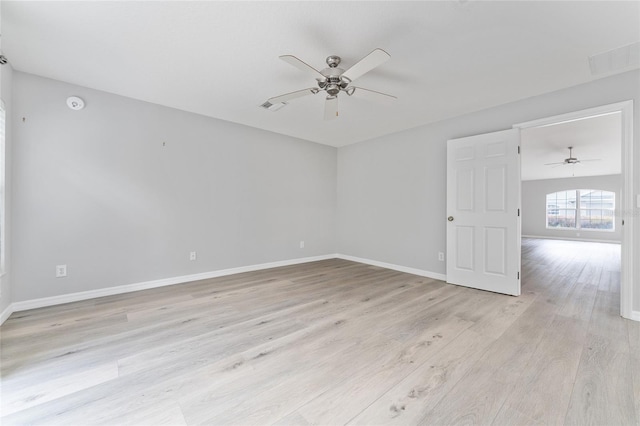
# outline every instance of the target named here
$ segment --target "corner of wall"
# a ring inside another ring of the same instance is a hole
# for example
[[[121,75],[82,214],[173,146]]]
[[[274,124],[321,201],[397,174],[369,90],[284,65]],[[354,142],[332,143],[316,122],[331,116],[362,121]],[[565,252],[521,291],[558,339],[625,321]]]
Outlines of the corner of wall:
[[[4,163],[2,169],[3,174],[2,179],[3,190],[2,193],[4,197],[3,206],[4,210],[2,216],[3,223],[2,230],[4,238],[4,244],[2,248],[4,259],[4,270],[0,278],[0,325],[12,312],[12,296],[11,235],[12,183],[12,124],[13,104],[12,100],[13,96],[13,69],[9,63],[0,66],[0,98],[4,104],[5,110],[5,139],[2,156]]]

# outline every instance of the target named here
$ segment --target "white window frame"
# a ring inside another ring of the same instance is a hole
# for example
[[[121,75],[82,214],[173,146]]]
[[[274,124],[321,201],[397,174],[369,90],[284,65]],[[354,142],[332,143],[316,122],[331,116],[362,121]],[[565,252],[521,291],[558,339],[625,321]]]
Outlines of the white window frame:
[[[615,232],[616,214],[615,216],[616,200],[616,196],[615,192],[602,189],[593,188],[589,189],[571,189],[556,191],[545,195],[545,205],[546,217],[545,215],[546,228],[552,230],[580,230],[598,232]],[[555,210],[571,210],[575,211],[575,227],[563,226],[549,226],[549,205],[547,199],[549,195],[560,193],[558,192],[575,192],[576,198],[575,207],[574,209],[555,207]],[[582,228],[581,223],[581,212],[590,210],[612,210],[613,214],[612,229]],[[596,208],[583,208],[581,205],[581,197],[583,192],[588,192],[591,191],[600,191],[612,194],[614,204],[612,209]]]

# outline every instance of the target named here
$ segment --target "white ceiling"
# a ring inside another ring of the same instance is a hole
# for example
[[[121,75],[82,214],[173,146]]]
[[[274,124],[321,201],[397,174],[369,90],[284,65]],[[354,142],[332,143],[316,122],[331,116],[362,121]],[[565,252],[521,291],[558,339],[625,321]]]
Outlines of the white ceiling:
[[[2,0],[2,49],[14,69],[329,145],[340,146],[593,80],[587,57],[640,40],[640,1],[502,2],[456,1],[422,2],[270,2],[199,2],[177,1],[39,2]],[[340,96],[340,118],[324,122],[322,94],[295,100],[279,111],[271,112],[257,107],[268,98],[314,85],[303,72],[278,59],[278,55],[293,54],[317,68],[323,68],[326,55],[341,55],[345,69],[378,46],[391,54],[389,61],[357,80],[359,86],[395,95],[400,99],[390,104]]]
[[[521,145],[522,149],[521,164],[522,180],[532,180],[574,177],[609,175],[621,173],[621,113],[614,113],[596,117],[547,126],[525,129],[521,133]],[[553,166],[545,165],[550,163],[561,162],[569,156],[568,146],[573,146],[573,157],[581,160],[581,164]],[[584,160],[600,160],[598,161],[582,161]]]

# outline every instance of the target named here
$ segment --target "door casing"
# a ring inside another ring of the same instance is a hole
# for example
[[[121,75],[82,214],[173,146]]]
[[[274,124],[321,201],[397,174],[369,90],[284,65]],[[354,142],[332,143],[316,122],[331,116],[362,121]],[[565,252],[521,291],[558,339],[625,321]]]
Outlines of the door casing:
[[[640,312],[634,312],[632,308],[633,299],[634,265],[634,247],[635,243],[634,236],[634,180],[633,125],[633,101],[631,100],[587,109],[516,124],[512,127],[522,129],[557,124],[584,119],[616,112],[621,112],[621,128],[622,173],[623,181],[620,204],[620,221],[625,221],[622,229],[621,264],[620,315],[625,318],[640,321]]]

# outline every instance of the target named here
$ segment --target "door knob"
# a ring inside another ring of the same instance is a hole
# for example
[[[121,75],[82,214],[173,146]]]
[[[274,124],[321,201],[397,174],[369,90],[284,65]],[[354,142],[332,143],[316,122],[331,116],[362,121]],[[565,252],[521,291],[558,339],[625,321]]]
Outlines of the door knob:
[[[451,222],[452,221],[454,220],[453,216],[450,216],[446,219]]]

